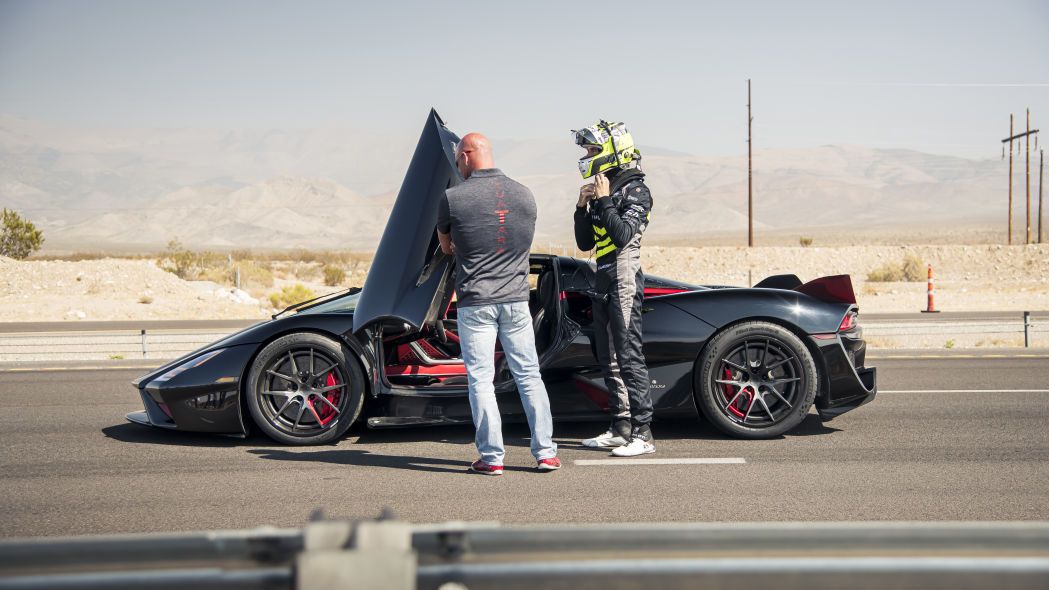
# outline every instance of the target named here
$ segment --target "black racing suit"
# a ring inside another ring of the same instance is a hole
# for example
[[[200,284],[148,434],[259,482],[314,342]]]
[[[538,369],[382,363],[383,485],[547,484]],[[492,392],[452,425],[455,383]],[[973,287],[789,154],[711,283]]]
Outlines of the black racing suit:
[[[597,356],[603,367],[606,385],[608,389],[613,432],[629,440],[632,435],[652,441],[650,425],[653,411],[649,388],[648,372],[642,350],[642,326],[641,309],[644,292],[644,278],[640,261],[640,244],[643,233],[648,225],[652,204],[651,194],[644,181],[644,174],[635,169],[618,170],[610,176],[610,196],[590,201],[586,207],[577,207],[574,217],[575,239],[580,250],[595,249],[597,269],[595,290],[602,296],[593,300],[593,314]]]

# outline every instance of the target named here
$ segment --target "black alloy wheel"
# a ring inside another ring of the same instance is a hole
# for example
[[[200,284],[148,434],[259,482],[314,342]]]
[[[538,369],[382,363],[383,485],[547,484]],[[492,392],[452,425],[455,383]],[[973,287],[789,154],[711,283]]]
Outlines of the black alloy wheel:
[[[363,403],[364,378],[350,351],[333,339],[313,333],[297,333],[278,338],[263,348],[253,363],[245,392],[250,412],[256,425],[270,437],[279,442],[296,445],[323,444],[337,440],[347,431],[359,414]]]
[[[796,335],[782,326],[766,322],[751,321],[735,325],[716,335],[708,345],[701,360],[701,368],[696,386],[697,399],[704,416],[720,430],[734,437],[756,439],[772,438],[788,432],[802,422],[813,404],[818,387],[818,374],[813,358],[808,349]]]

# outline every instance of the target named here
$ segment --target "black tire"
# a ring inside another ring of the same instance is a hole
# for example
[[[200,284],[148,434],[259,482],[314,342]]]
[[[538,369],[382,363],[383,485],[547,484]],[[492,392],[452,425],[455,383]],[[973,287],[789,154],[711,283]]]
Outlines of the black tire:
[[[730,327],[717,334],[707,346],[701,359],[695,389],[697,401],[704,417],[722,432],[734,437],[748,439],[768,439],[787,433],[803,421],[814,401],[818,387],[818,372],[810,351],[793,332],[776,324],[758,321],[748,321]]]
[[[262,349],[249,370],[247,385],[244,392],[253,421],[268,436],[278,442],[293,445],[314,445],[334,442],[344,435],[361,412],[364,396],[364,377],[350,350],[331,338],[313,333],[295,333],[278,338]]]

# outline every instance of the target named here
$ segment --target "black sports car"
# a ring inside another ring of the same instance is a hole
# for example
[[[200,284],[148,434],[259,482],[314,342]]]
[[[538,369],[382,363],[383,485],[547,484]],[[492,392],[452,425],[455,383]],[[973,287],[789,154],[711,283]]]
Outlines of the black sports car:
[[[445,189],[461,181],[453,161],[457,138],[433,110],[429,115],[364,286],[302,304],[161,367],[134,381],[146,409],[126,416],[134,423],[175,430],[245,435],[253,424],[278,442],[315,445],[336,440],[360,417],[372,428],[471,423],[464,365],[460,357],[450,259],[440,253],[435,229],[438,201]],[[824,421],[873,400],[876,392],[875,368],[864,367],[865,347],[850,277],[826,277],[804,284],[791,274],[768,278],[752,288],[700,286],[649,276],[645,284],[643,348],[649,367],[656,416],[691,416],[706,419],[731,437],[773,438],[799,425],[814,404]],[[608,395],[595,354],[591,312],[593,266],[573,258],[537,254],[531,257],[531,309],[540,359],[555,418],[562,420],[606,419]],[[497,390],[501,409],[508,419],[524,416],[512,378],[497,348]]]

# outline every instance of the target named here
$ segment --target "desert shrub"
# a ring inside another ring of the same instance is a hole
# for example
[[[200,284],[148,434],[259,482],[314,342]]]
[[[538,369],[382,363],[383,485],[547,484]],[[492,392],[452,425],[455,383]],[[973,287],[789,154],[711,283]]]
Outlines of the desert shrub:
[[[190,275],[195,275],[194,268],[195,254],[184,247],[176,238],[169,242],[160,265],[163,270],[170,272],[182,279],[187,280],[194,278]]]
[[[339,286],[346,280],[346,273],[341,267],[333,265],[326,265],[323,269],[324,284],[327,286]]]
[[[927,278],[926,267],[918,256],[912,253],[907,253],[902,261],[894,263],[887,263],[873,270],[868,274],[867,281],[874,282],[916,282]]]
[[[234,271],[229,268],[215,267],[200,269],[193,273],[193,280],[211,281],[223,285],[234,285]]]
[[[109,258],[125,258],[132,259],[137,257],[134,255],[126,254],[117,256],[111,253],[101,252],[90,252],[76,251],[76,252],[61,254],[57,253],[41,254],[32,256],[32,260],[51,261],[68,261],[73,262],[89,260],[97,260]]]
[[[372,260],[372,254],[343,251],[332,251],[299,249],[288,252],[256,252],[245,249],[234,250],[227,254],[205,251],[193,251],[186,248],[177,240],[172,240],[165,251],[156,256],[160,267],[186,280],[207,280],[232,286],[236,284],[236,269],[240,267],[242,288],[271,288],[275,278],[304,282],[329,281],[327,267],[337,267],[345,272],[344,277],[332,285],[344,284],[348,275],[366,274]]]
[[[230,260],[228,256],[220,253],[209,251],[194,252],[196,266],[202,271],[215,268],[231,268]]]
[[[152,304],[154,300],[152,296],[148,295],[143,295],[139,298],[138,302],[141,304]]]
[[[338,253],[330,251],[324,251],[310,250],[299,248],[288,253],[287,258],[288,260],[301,263],[310,263],[319,262],[325,264],[330,264],[340,262]]]
[[[810,246],[813,242],[813,238],[804,236],[803,236],[799,238],[799,242],[802,247],[806,247]]]
[[[237,275],[239,269],[240,277],[239,287],[243,289],[256,288],[267,288],[272,287],[274,280],[273,273],[268,267],[252,262],[239,262],[230,267],[227,263],[202,269],[196,275],[197,280],[206,280],[230,286],[237,286]]]
[[[290,265],[288,269],[289,278],[309,282],[313,282],[321,279],[321,271],[318,265],[310,262],[295,262]]]
[[[928,276],[927,266],[923,262],[916,254],[909,253],[904,257],[903,268],[903,272],[904,280],[910,282],[916,282],[926,280]]]
[[[887,263],[869,272],[867,277],[867,281],[872,282],[896,282],[902,280],[902,266],[896,263]]]
[[[279,292],[270,294],[269,300],[273,308],[278,309],[282,309],[294,304],[314,298],[315,296],[314,292],[300,283],[296,283],[292,285],[284,285]]]
[[[256,263],[248,263],[239,265],[241,276],[241,288],[246,289],[254,287],[261,288],[268,288],[272,286],[274,281],[273,273],[268,266]]]
[[[237,265],[233,263],[234,256],[210,251],[193,251],[186,248],[177,240],[170,240],[167,248],[160,258],[158,265],[164,270],[172,273],[185,280],[206,280],[225,285],[235,286]],[[259,279],[256,283],[264,287],[272,286],[272,274],[266,269],[264,273],[256,273]],[[254,265],[250,263],[246,265],[241,264],[242,284],[245,267]]]
[[[131,260],[161,260],[165,257],[163,253],[159,254],[155,252],[146,252],[132,253],[120,251],[82,251],[38,253],[31,256],[29,259],[43,261],[64,261],[69,262],[90,261],[108,259]]]
[[[291,251],[285,255],[281,256],[274,255],[274,259],[282,259],[296,262],[313,263],[320,263],[323,265],[343,265],[371,260],[372,255],[346,251],[318,250],[309,250],[300,248]]]
[[[42,232],[36,229],[33,223],[21,217],[17,212],[4,208],[0,217],[0,255],[18,259],[24,259],[34,252],[39,250],[44,240]]]

